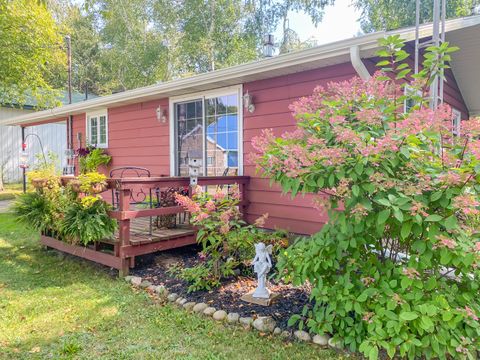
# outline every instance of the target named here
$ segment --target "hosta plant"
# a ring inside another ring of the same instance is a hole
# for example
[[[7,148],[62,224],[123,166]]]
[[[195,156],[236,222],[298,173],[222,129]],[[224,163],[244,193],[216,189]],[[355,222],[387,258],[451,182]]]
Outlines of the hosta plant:
[[[270,130],[253,141],[258,153],[255,160],[261,172],[275,181],[294,196],[299,192],[315,193],[314,205],[321,212],[328,212],[328,223],[309,239],[300,239],[283,252],[279,266],[281,274],[296,284],[311,283],[313,307],[308,307],[289,321],[316,333],[331,333],[339,343],[353,351],[359,351],[372,360],[381,356],[409,358],[476,358],[480,343],[480,298],[480,236],[477,225],[480,212],[480,119],[474,119],[462,122],[462,136],[452,136],[452,110],[444,104],[432,111],[427,100],[428,88],[436,74],[441,75],[447,66],[452,49],[446,44],[426,49],[423,71],[409,79],[422,96],[411,98],[417,104],[408,112],[403,114],[404,91],[402,83],[410,76],[403,45],[397,36],[384,40],[385,50],[380,51],[382,71],[366,82],[357,78],[316,88],[311,96],[300,99],[291,106],[297,121],[297,129],[276,138]]]

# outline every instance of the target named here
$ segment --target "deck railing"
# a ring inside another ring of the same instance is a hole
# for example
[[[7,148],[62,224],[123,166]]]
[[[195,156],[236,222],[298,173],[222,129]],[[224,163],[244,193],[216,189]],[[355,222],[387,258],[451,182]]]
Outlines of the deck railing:
[[[172,206],[141,209],[132,208],[132,203],[133,193],[140,190],[146,196],[162,189],[189,187],[190,181],[189,177],[129,177],[116,179],[108,179],[109,188],[114,190],[113,201],[115,204],[115,198],[118,194],[118,203],[114,210],[110,211],[110,216],[118,220],[119,226],[118,242],[115,247],[115,255],[122,259],[122,268],[126,274],[128,268],[133,266],[134,257],[140,255],[149,253],[165,249],[168,245],[163,241],[152,242],[136,246],[131,243],[131,220],[139,218],[149,218],[158,216],[173,215],[184,213],[184,209],[180,206],[176,205]],[[241,197],[239,205],[242,214],[248,204],[248,200],[246,196],[246,187],[249,182],[249,176],[230,176],[212,177],[198,177],[198,185],[203,186],[226,186],[236,184],[239,186]],[[175,239],[176,243],[174,247],[182,246],[192,243],[195,239],[195,234]]]

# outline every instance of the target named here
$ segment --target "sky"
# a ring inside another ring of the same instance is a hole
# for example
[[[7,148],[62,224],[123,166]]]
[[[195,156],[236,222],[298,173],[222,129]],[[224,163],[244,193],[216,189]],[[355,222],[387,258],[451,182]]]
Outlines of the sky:
[[[316,28],[313,24],[308,15],[301,13],[292,12],[289,16],[289,27],[298,33],[301,42],[312,38],[316,40],[318,45],[348,38],[355,36],[361,31],[359,20],[361,12],[353,7],[350,0],[336,0],[335,5],[326,7],[323,20]],[[275,34],[276,40],[280,38],[281,29]]]

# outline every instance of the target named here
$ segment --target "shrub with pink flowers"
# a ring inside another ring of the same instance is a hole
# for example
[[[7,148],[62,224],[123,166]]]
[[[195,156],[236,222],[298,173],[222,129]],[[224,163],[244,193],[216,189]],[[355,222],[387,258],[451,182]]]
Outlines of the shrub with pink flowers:
[[[397,36],[383,40],[384,50],[379,52],[381,70],[369,80],[353,79],[316,88],[311,96],[296,101],[291,108],[297,121],[297,130],[277,137],[269,130],[252,142],[258,153],[255,159],[261,173],[279,183],[285,191],[295,195],[300,192],[317,194],[313,205],[320,211],[328,212],[329,219],[320,232],[307,239],[299,239],[283,253],[279,262],[280,273],[295,284],[311,283],[313,289],[311,295],[314,306],[291,318],[290,323],[317,333],[332,333],[336,341],[352,351],[359,351],[372,360],[382,356],[408,358],[477,358],[480,345],[480,269],[480,238],[478,217],[480,212],[480,119],[462,121],[462,136],[452,136],[452,111],[446,104],[431,109],[428,100],[428,90],[436,74],[441,75],[448,64],[453,49],[447,43],[426,49],[423,70],[417,75],[411,75],[402,41]],[[403,103],[407,98],[417,104],[404,114]],[[404,81],[408,80],[415,91],[404,94]]]
[[[258,242],[274,245],[274,255],[281,248],[288,247],[288,240],[285,233],[280,231],[268,232],[262,229],[268,214],[261,216],[251,225],[246,224],[242,219],[239,207],[241,198],[238,186],[234,185],[227,189],[218,187],[213,191],[205,191],[199,186],[194,189],[192,197],[176,194],[177,203],[185,208],[190,215],[190,223],[198,228],[197,242],[202,245],[202,263],[194,267],[180,270],[178,275],[191,284],[189,290],[194,291],[202,289],[210,289],[220,285],[221,279],[230,277],[242,272],[248,273],[250,269],[250,262],[254,256],[254,244]]]

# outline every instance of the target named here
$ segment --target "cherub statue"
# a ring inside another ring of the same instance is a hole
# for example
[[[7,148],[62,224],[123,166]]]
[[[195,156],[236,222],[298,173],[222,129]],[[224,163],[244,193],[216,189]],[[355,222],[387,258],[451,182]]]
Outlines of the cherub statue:
[[[260,298],[264,298],[268,299],[270,297],[270,293],[266,286],[267,275],[271,268],[272,264],[270,256],[272,253],[272,245],[267,246],[263,243],[259,243],[255,244],[256,255],[252,262],[254,267],[254,271],[257,275],[258,282],[257,287],[253,293],[251,297]]]

